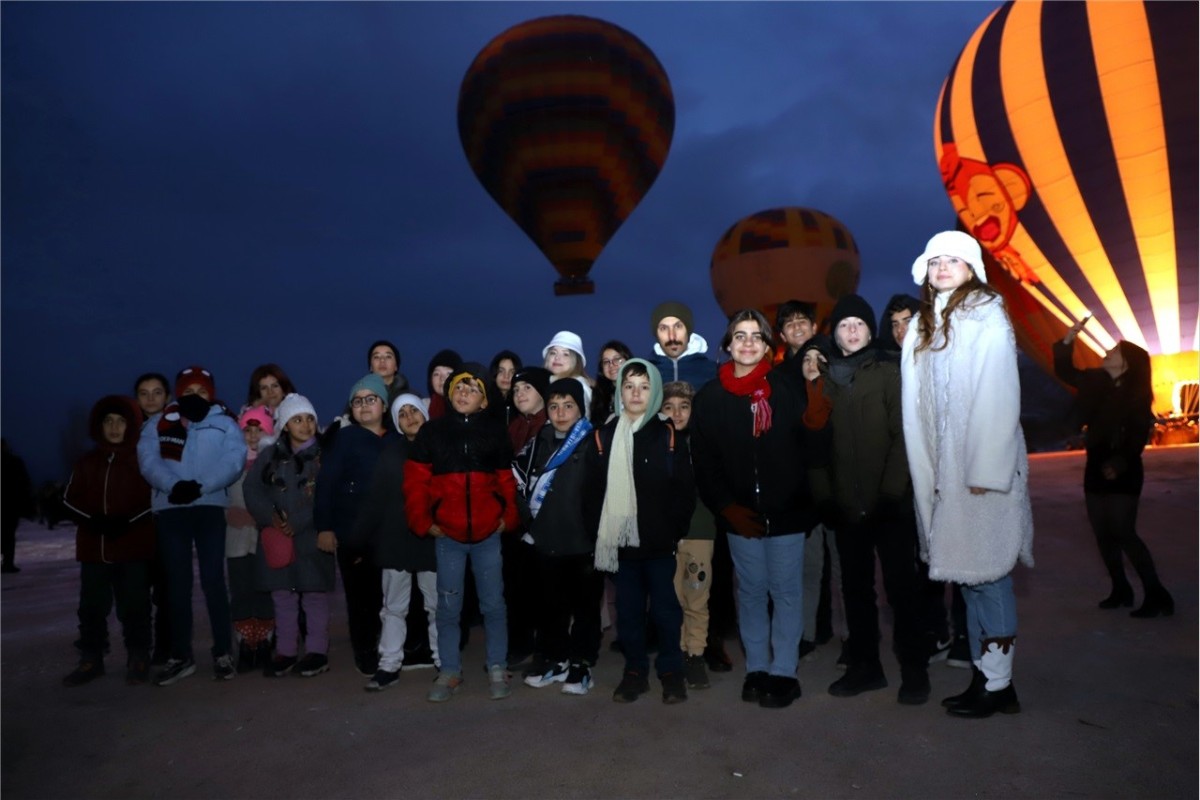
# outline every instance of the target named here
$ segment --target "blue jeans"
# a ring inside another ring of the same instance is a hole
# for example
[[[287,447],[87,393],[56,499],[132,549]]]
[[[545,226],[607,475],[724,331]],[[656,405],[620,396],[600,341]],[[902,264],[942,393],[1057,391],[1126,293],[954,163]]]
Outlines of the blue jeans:
[[[1016,602],[1011,574],[992,582],[976,585],[962,585],[961,590],[966,605],[967,629],[973,660],[977,661],[982,655],[982,642],[987,639],[1015,637],[1017,630]]]
[[[502,573],[501,536],[494,534],[481,542],[470,544],[461,543],[444,536],[436,539],[438,605],[436,615],[439,654],[441,659],[441,672],[448,674],[462,674],[460,646],[461,637],[460,622],[462,611],[466,564],[469,556],[484,622],[487,666],[506,665],[508,644],[506,610]]]
[[[752,539],[730,533],[728,540],[737,579],[738,617],[741,636],[746,653],[746,672],[766,672],[772,675],[795,678],[798,664],[798,649],[803,629],[803,567],[806,536],[802,533]],[[773,602],[773,614],[768,614],[768,599]]]
[[[674,577],[677,565],[674,555],[640,560],[620,560],[618,570],[613,577],[615,586],[618,636],[625,659],[625,669],[644,676],[648,674],[649,660],[647,655],[645,626],[648,600],[650,617],[658,630],[658,651],[655,661],[655,671],[659,676],[683,670],[683,658],[680,642],[683,619],[683,613],[674,588]]]
[[[193,626],[192,603],[193,572],[192,555],[193,542],[212,633],[213,645],[211,651],[214,658],[230,653],[232,636],[230,609],[225,580],[225,546],[226,532],[225,509],[218,506],[191,506],[156,512],[157,542],[165,567],[171,628],[170,658],[191,659]]]

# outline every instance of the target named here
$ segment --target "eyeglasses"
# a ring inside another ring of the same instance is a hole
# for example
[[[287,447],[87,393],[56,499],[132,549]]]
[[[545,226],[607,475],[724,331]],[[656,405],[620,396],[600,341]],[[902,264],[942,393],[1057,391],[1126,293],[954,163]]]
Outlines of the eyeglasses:
[[[614,357],[616,358],[602,359],[601,364],[602,368],[615,367],[619,367],[625,363],[627,359],[623,357]]]
[[[350,404],[352,408],[360,408],[364,406],[373,406],[380,402],[380,398],[375,395],[369,395],[365,397],[356,397],[351,400]]]

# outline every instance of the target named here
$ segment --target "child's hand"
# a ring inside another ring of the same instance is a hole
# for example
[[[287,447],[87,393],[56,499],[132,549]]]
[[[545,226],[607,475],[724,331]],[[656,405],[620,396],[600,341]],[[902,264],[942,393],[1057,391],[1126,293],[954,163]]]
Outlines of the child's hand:
[[[294,536],[294,532],[289,522],[280,516],[278,512],[274,512],[272,515],[272,526],[278,529],[286,535],[290,537]]]
[[[317,543],[317,548],[324,552],[333,553],[336,548],[336,537],[332,529],[318,532]]]
[[[436,524],[432,524],[429,530],[429,535],[436,538],[440,538],[445,536],[445,532]]]

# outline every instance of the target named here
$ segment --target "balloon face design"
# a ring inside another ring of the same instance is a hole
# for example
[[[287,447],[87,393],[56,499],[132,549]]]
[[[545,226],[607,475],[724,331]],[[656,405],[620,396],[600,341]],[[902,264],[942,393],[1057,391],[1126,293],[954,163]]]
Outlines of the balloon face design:
[[[1078,339],[1097,358],[1125,339],[1152,353],[1157,411],[1180,382],[1196,382],[1200,293],[1197,264],[1200,209],[1197,115],[1198,4],[1153,2],[1065,3],[1024,0],[1005,3],[982,24],[964,47],[943,86],[934,120],[935,153],[948,195],[964,229],[976,237],[1013,280],[1003,290],[1012,307],[1016,293],[1028,295],[1056,326],[1066,327],[1090,311],[1094,316]],[[1049,364],[1049,353],[1030,353],[1038,362]]]
[[[649,48],[628,31],[604,21],[583,16],[565,15],[530,20],[502,33],[486,45],[468,69],[459,92],[458,130],[467,159],[484,188],[539,248],[562,277],[555,285],[556,294],[592,293],[594,285],[587,275],[601,251],[648,191],[665,163],[675,124],[673,93],[666,73]]]

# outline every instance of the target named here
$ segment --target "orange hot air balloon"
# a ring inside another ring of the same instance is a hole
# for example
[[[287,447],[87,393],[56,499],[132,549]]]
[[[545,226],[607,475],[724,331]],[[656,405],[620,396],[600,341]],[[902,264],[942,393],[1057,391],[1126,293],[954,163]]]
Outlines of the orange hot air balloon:
[[[1077,361],[1091,363],[1122,338],[1151,352],[1157,412],[1194,413],[1198,371],[1198,174],[1197,3],[1143,2],[1059,3],[1024,0],[1004,4],[986,20],[967,43],[942,88],[934,121],[934,144],[945,187],[964,229],[977,238],[1005,270],[996,284],[1014,306],[1025,310],[1014,318],[1027,353],[1049,369],[1050,343],[1085,313],[1095,314],[1077,341]]]
[[[604,247],[651,187],[667,157],[675,122],[673,94],[665,71],[649,48],[629,32],[604,20],[568,15],[534,19],[509,28],[486,45],[470,66],[460,88],[458,108],[459,135],[468,161],[484,188],[534,242],[562,277],[555,284],[556,295],[590,293],[595,289],[587,274]]]
[[[839,297],[856,292],[861,272],[859,250],[854,238],[846,227],[832,216],[818,210],[796,207],[785,207],[761,211],[737,221],[719,238],[712,256],[710,271],[715,300],[727,316],[747,307],[759,308],[773,322],[778,305],[788,300],[811,302],[817,306],[817,325],[826,319]]]

